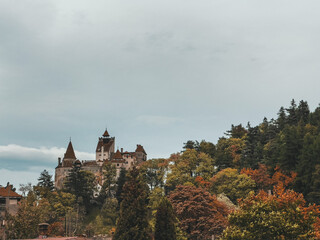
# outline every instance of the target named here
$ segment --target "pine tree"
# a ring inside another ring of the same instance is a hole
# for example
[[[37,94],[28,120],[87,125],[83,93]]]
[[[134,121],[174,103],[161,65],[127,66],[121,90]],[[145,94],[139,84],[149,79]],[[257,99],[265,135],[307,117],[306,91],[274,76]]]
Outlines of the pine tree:
[[[163,197],[158,207],[156,215],[155,234],[155,240],[176,240],[176,218],[171,204],[169,200],[165,197]]]
[[[75,166],[70,170],[69,175],[68,175],[64,186],[66,191],[75,195],[77,199],[81,198],[82,202],[86,209],[87,210],[89,209],[91,202],[93,198],[93,194],[96,187],[95,177],[94,174],[88,171],[81,170],[81,168]]]
[[[121,168],[118,180],[117,179],[117,183],[116,196],[115,196],[118,201],[118,209],[120,209],[120,205],[122,201],[122,195],[123,187],[126,181],[126,177],[127,171],[125,168]]]
[[[47,170],[43,170],[45,171],[41,172],[39,179],[38,177],[38,182],[37,186],[34,187],[34,189],[38,196],[39,196],[42,198],[47,198],[49,195],[54,189],[54,185],[52,179],[52,175],[49,174]]]
[[[148,187],[146,183],[142,181],[142,178],[139,173],[138,169],[134,168],[129,172],[127,177],[128,179],[123,187],[123,191],[122,195],[123,199],[121,203],[120,212],[120,216],[117,223],[117,227],[113,239],[116,240],[147,240],[151,239],[150,233],[151,231],[148,220],[148,211],[147,207],[148,191]]]
[[[38,179],[38,186],[40,186],[46,188],[50,191],[52,191],[54,188],[52,178],[52,174],[51,176],[47,170],[43,170],[45,171],[41,172],[40,177]]]

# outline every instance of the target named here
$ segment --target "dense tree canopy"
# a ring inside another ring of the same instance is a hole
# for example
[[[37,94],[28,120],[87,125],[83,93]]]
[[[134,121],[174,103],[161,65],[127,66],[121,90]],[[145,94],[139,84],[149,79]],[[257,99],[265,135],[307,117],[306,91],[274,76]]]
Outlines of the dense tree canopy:
[[[149,195],[148,187],[139,173],[138,169],[134,168],[130,170],[127,176],[127,180],[123,188],[123,197],[120,208],[120,216],[117,225],[116,231],[113,239],[118,240],[147,240],[151,239],[151,229],[149,225],[148,218],[148,212],[147,208],[148,202],[148,193]]]
[[[171,202],[179,220],[181,228],[188,234],[188,239],[197,240],[210,239],[212,235],[219,235],[227,225],[226,217],[228,213],[228,209],[224,204],[217,201],[216,197],[208,192],[201,188],[197,188],[192,186],[183,186],[179,185],[174,191],[170,193],[169,198]]]
[[[315,206],[316,205],[307,206],[302,194],[297,193],[292,190],[285,190],[282,185],[277,185],[274,189],[273,194],[269,194],[263,190],[256,195],[252,194],[245,199],[240,204],[240,210],[234,212],[229,215],[229,221],[230,225],[224,232],[222,239],[228,239],[232,240],[237,239],[249,240],[260,239],[314,239],[314,238],[318,231],[315,225],[318,221],[319,213],[319,207]]]

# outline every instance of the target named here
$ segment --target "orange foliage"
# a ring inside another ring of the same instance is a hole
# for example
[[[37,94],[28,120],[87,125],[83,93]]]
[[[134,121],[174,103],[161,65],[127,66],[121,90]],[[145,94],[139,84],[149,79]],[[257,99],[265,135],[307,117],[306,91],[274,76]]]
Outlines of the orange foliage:
[[[309,220],[310,216],[316,216],[314,215],[320,216],[320,206],[314,204],[306,207],[306,202],[302,193],[298,193],[290,189],[286,190],[283,184],[281,183],[274,186],[273,190],[273,194],[268,194],[266,191],[262,190],[256,195],[250,195],[248,198],[239,200],[240,207],[245,207],[245,208],[254,204],[257,202],[263,202],[272,204],[272,203],[276,204],[280,208],[285,208],[293,206],[299,207],[303,216],[304,220]],[[315,224],[319,229],[320,223],[319,219]]]
[[[290,171],[290,175],[286,175],[280,168],[281,167],[277,166],[276,165],[275,172],[272,177],[268,173],[266,165],[262,164],[259,164],[259,168],[254,170],[250,168],[244,168],[241,170],[241,174],[245,174],[251,177],[256,183],[258,187],[258,189],[263,189],[265,190],[270,189],[271,185],[282,185],[283,187],[287,187],[293,182],[297,175],[296,173]]]
[[[259,168],[254,170],[250,168],[244,168],[241,170],[241,174],[246,174],[254,180],[259,190],[260,189],[269,189],[272,184],[272,180],[268,172],[266,165],[262,164],[259,164]]]
[[[297,174],[298,173],[292,172],[290,172],[290,176],[284,174],[282,170],[281,170],[279,166],[276,166],[274,175],[272,177],[272,182],[274,185],[278,185],[280,184],[284,186],[285,187],[289,186],[294,180],[296,178]]]
[[[210,182],[203,179],[203,177],[199,176],[198,175],[195,179],[196,184],[200,187],[202,187],[206,189],[207,189],[209,188],[211,183]]]

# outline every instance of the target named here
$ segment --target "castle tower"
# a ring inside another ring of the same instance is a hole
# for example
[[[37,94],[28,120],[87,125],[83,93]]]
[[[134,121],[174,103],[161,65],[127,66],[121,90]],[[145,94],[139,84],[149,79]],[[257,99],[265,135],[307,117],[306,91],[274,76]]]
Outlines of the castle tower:
[[[137,147],[135,151],[136,161],[137,164],[141,164],[140,163],[147,160],[147,155],[142,145],[138,144],[137,143]]]
[[[69,172],[72,168],[76,160],[76,158],[71,140],[70,141],[67,148],[61,163],[61,158],[58,158],[58,165],[55,170],[55,186],[57,189],[61,189],[63,187],[64,181]]]
[[[103,137],[100,137],[97,144],[96,153],[96,161],[100,167],[101,166],[102,166],[104,161],[109,161],[111,160],[111,156],[115,151],[115,137],[110,137],[109,133],[108,133],[107,129],[106,129],[102,136]]]
[[[73,147],[71,140],[70,141],[67,148],[66,153],[64,155],[63,162],[62,160],[62,165],[63,167],[67,167],[71,166],[72,168],[74,161],[75,163],[76,158]]]

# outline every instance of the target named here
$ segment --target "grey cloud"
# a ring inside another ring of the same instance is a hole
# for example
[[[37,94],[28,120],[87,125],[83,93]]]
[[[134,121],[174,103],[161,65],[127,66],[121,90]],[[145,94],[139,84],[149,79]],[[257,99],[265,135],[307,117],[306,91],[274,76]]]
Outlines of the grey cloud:
[[[1,133],[0,144],[6,146],[11,143],[30,148],[40,146],[60,149],[66,146],[66,140],[70,135],[75,140],[74,147],[84,152],[94,152],[96,142],[106,124],[112,135],[117,137],[119,145],[131,150],[137,142],[145,145],[150,157],[169,156],[172,152],[180,150],[183,142],[189,139],[206,139],[213,142],[234,123],[258,122],[265,116],[274,118],[279,107],[288,104],[292,98],[307,100],[313,109],[320,101],[318,92],[320,71],[319,26],[318,1],[312,0],[307,3],[296,0],[288,1],[237,1],[233,0],[175,1],[154,1],[142,0],[137,2],[127,1],[35,1],[0,1],[0,16],[0,95]],[[52,159],[56,160],[58,153],[52,153]],[[24,159],[13,154],[11,159]]]

